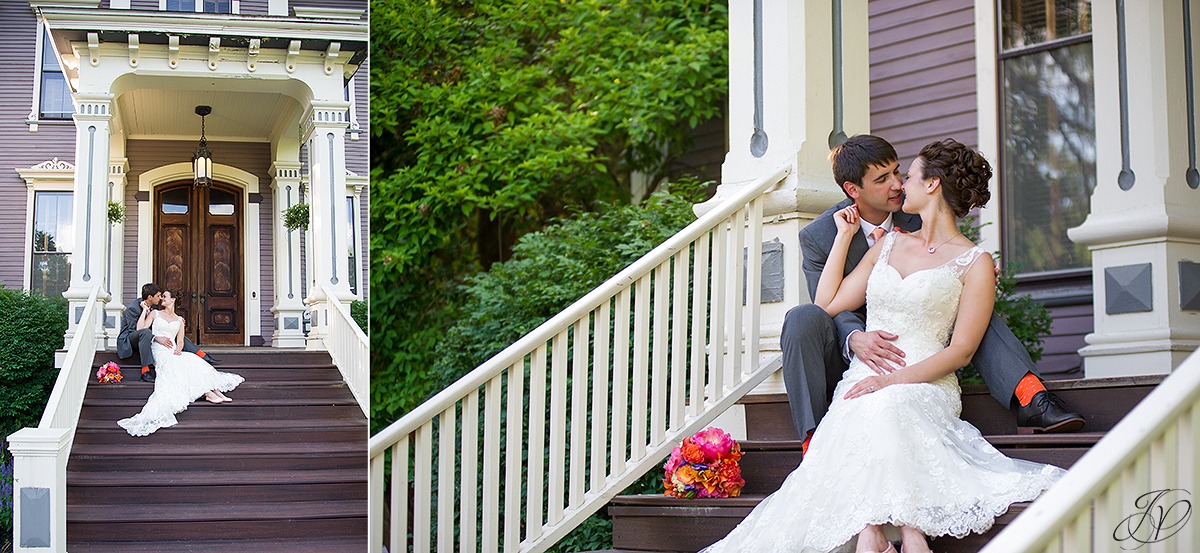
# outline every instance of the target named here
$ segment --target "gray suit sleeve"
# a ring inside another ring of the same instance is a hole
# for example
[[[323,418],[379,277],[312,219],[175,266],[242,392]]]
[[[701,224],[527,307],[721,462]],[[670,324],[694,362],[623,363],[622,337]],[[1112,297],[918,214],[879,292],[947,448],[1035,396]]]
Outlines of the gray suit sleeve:
[[[809,226],[801,230],[800,235],[801,248],[803,257],[802,268],[806,278],[810,301],[814,298],[821,273],[828,258],[828,253],[833,244],[820,244]],[[855,330],[861,331],[865,329],[865,314],[860,311],[844,311],[833,318],[838,332],[840,350],[845,351],[847,337]]]

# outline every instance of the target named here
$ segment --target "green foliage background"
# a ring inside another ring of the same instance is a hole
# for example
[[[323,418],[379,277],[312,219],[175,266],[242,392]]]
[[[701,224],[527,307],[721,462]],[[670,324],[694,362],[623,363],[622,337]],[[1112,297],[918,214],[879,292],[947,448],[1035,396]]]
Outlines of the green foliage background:
[[[46,297],[0,287],[0,444],[0,465],[6,465],[5,470],[0,470],[7,486],[0,484],[1,489],[11,489],[11,457],[7,449],[6,437],[21,428],[36,425],[45,407],[57,375],[54,365],[54,351],[63,346],[63,338],[68,322],[68,308],[66,300],[60,297]],[[11,496],[0,497],[0,535],[7,537],[12,535]]]
[[[372,239],[372,427],[376,431],[427,399],[452,372],[438,345],[455,338],[449,329],[468,316],[462,285],[489,286],[468,277],[513,257],[518,238],[560,217],[642,198],[633,185],[635,171],[648,176],[650,184],[672,178],[672,162],[688,149],[692,127],[721,113],[726,86],[727,19],[724,4],[698,0],[656,0],[644,2],[581,0],[414,2],[372,1]],[[565,297],[566,291],[549,287],[551,299]]]

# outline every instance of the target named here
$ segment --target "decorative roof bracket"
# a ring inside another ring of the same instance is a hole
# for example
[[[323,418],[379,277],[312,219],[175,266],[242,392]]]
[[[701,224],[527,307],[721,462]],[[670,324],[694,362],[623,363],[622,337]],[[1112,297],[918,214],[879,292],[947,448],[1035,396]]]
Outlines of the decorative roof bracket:
[[[256,67],[257,56],[259,55],[261,43],[261,39],[252,39],[249,41],[247,65],[247,70],[251,72],[255,71]]]
[[[221,39],[218,37],[210,37],[208,50],[209,66],[210,70],[217,70],[217,65],[218,57],[220,50],[220,45]]]
[[[339,54],[341,45],[340,42],[330,42],[325,55],[325,66],[324,70],[327,75],[333,74],[334,64]]]
[[[92,66],[99,66],[99,40],[97,32],[89,32],[87,35],[89,55],[90,62]]]
[[[300,52],[301,42],[300,40],[291,40],[288,47],[287,61],[286,69],[289,73],[294,72],[297,58]]]
[[[169,66],[173,69],[178,67],[179,43],[180,37],[176,35],[170,35],[168,38],[168,44]]]
[[[137,67],[139,62],[138,57],[140,45],[140,36],[136,33],[132,33],[128,36],[129,62],[131,67]]]

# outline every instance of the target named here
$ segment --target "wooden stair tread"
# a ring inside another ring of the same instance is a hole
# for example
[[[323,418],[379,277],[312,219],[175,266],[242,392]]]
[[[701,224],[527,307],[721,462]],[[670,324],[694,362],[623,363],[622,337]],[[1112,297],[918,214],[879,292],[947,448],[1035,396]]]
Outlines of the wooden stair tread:
[[[203,400],[193,401],[189,408],[193,408],[198,405],[207,408],[236,409],[240,407],[271,406],[326,405],[357,405],[357,401],[352,398],[310,398],[299,397],[295,398],[278,399],[268,398],[237,398],[231,403],[216,405]],[[145,404],[145,399],[129,398],[125,399],[93,398],[84,398],[83,407],[118,407],[133,406],[140,407]]]
[[[273,443],[241,444],[218,451],[210,444],[78,444],[73,449],[73,457],[77,454],[82,457],[95,456],[117,456],[123,458],[134,456],[151,457],[204,456],[219,457],[233,456],[294,454],[299,455],[347,453],[365,455],[366,445],[365,441],[361,443],[351,442],[309,443]]]
[[[366,536],[359,538],[287,538],[265,539],[223,540],[149,541],[144,542],[110,541],[72,542],[71,553],[177,553],[200,552],[225,553],[311,553],[354,552],[365,551],[367,547]]]
[[[115,513],[121,523],[151,522],[157,523],[175,520],[191,522],[278,520],[345,518],[367,516],[367,500],[340,500],[287,502],[177,503],[133,504],[110,505],[98,504],[68,506],[68,519],[72,521],[97,521],[111,524]]]
[[[237,419],[215,420],[210,419],[180,420],[179,424],[170,428],[176,432],[183,431],[208,430],[238,432],[261,431],[283,431],[295,429],[332,429],[361,428],[366,429],[367,425],[365,418],[327,418],[323,419],[286,419],[274,420],[252,419]],[[90,419],[79,421],[77,432],[113,432],[126,433],[124,429],[116,425],[114,421]]]
[[[313,470],[276,470],[268,471],[254,470],[192,471],[164,471],[151,473],[122,471],[67,471],[67,480],[71,486],[106,486],[160,487],[186,485],[209,486],[219,486],[253,484],[304,484],[354,482],[367,482],[367,471],[352,471],[336,469],[315,469]]]

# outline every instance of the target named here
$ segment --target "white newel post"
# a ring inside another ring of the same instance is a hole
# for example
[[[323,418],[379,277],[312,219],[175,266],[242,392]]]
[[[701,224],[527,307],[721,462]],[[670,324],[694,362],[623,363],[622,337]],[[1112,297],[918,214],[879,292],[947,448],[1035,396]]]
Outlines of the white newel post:
[[[300,186],[301,164],[297,162],[276,160],[271,166],[272,184],[275,217],[274,222],[274,271],[275,303],[272,307],[275,323],[272,345],[280,348],[305,347],[303,327],[304,298],[302,293],[301,258],[301,237],[304,232],[303,228],[290,231],[284,226],[282,215],[285,210],[301,202]]]
[[[1092,4],[1096,105],[1097,183],[1091,199],[1091,212],[1083,224],[1069,231],[1070,239],[1088,246],[1092,256],[1095,328],[1081,352],[1087,378],[1170,372],[1200,345],[1200,188],[1200,176],[1197,172],[1194,78],[1188,65],[1199,53],[1195,37],[1185,37],[1185,23],[1195,33],[1200,9],[1192,9],[1191,21],[1185,21],[1183,0],[1118,1],[1097,0]]]
[[[63,295],[69,302],[69,324],[64,343],[70,343],[93,286],[101,285],[101,297],[108,295],[103,285],[107,262],[107,209],[108,179],[110,168],[110,123],[112,116],[112,94],[74,94],[76,109],[74,116],[77,137],[76,141],[73,204],[74,242],[71,257],[71,284]],[[97,347],[102,347],[102,328],[99,334]]]
[[[321,290],[329,291],[340,301],[350,302],[354,297],[349,288],[348,258],[349,238],[346,233],[348,215],[345,208],[346,183],[345,164],[345,133],[348,126],[348,101],[313,101],[308,139],[311,224],[310,231],[313,272],[310,277],[313,284],[305,301],[312,309],[312,319],[307,345],[308,349],[324,349],[322,342],[326,336],[329,319],[327,299]]]
[[[124,221],[109,225],[106,218],[105,242],[108,249],[105,270],[105,288],[111,295],[111,300],[105,305],[104,324],[105,333],[103,337],[106,348],[115,348],[120,328],[122,314],[125,307],[124,301],[129,299],[122,296],[124,280]],[[128,166],[128,161],[124,158],[114,159],[110,163],[107,187],[107,201],[111,201],[124,205]],[[126,205],[126,220],[129,216],[129,209]]]
[[[71,429],[51,428],[22,428],[8,437],[9,449],[14,458],[13,491],[14,510],[13,553],[66,553],[66,480],[67,448],[71,440]]]
[[[769,194],[764,205],[761,326],[763,339],[760,349],[764,357],[779,353],[778,337],[786,311],[809,300],[801,265],[798,231],[824,210],[845,197],[833,181],[827,158],[833,140],[869,131],[869,85],[866,2],[801,0],[778,2],[763,0],[732,0],[729,7],[729,39],[730,81],[728,127],[730,149],[722,167],[722,182],[714,199],[694,207],[700,215],[754,180],[783,165],[791,165],[793,171],[776,191]],[[756,389],[756,393],[785,393],[782,379],[777,374]]]

